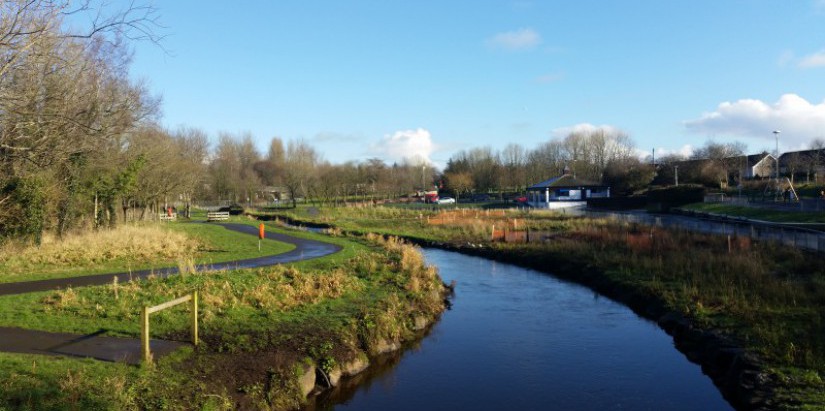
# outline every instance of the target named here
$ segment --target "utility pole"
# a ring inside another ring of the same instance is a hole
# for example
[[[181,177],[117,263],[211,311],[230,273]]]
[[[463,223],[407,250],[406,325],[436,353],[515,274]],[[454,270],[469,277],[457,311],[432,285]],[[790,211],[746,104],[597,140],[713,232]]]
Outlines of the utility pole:
[[[782,132],[779,130],[775,130],[772,132],[775,136],[776,143],[775,154],[775,162],[776,166],[775,175],[775,179],[778,184],[779,178],[779,161],[778,140],[778,135]]]

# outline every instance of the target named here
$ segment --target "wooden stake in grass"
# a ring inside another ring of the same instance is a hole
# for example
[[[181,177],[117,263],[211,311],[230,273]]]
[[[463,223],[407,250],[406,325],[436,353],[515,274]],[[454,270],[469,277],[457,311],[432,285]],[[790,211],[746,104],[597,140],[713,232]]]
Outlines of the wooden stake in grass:
[[[118,278],[119,277],[115,276],[113,278],[113,283],[114,297],[116,301],[118,298]]]
[[[732,251],[731,235],[728,235],[727,237],[728,253],[730,254]]]
[[[198,328],[198,302],[199,298],[197,290],[193,293],[152,307],[146,306],[142,307],[140,320],[141,322],[141,356],[144,363],[151,364],[152,360],[151,350],[149,345],[150,341],[150,329],[149,318],[150,314],[181,304],[185,302],[191,301],[191,313],[190,317],[192,337],[192,342],[196,347],[199,343]]]

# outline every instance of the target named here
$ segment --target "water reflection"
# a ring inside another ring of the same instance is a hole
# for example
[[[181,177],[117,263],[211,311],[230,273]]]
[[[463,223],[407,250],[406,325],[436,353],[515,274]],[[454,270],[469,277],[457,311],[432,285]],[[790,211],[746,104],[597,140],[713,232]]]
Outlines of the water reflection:
[[[350,381],[348,385],[321,398],[316,409],[355,410],[546,410],[550,409],[601,410],[607,409],[694,410],[723,410],[731,408],[697,365],[689,363],[673,346],[671,338],[653,324],[639,318],[628,309],[585,288],[563,282],[543,274],[505,264],[438,250],[426,250],[427,260],[439,267],[443,280],[458,282],[453,307],[418,345],[403,355],[386,356],[368,373]]]

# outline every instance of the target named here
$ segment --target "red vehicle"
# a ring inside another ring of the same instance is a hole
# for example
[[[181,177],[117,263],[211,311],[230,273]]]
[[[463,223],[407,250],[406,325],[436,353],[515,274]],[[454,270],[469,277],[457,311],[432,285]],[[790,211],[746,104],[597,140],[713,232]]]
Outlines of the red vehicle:
[[[518,196],[520,197],[516,197],[513,201],[517,203],[527,203],[528,199],[527,200],[527,196]]]
[[[437,203],[439,199],[438,193],[436,192],[426,192],[424,196],[424,202],[429,204],[432,203]]]

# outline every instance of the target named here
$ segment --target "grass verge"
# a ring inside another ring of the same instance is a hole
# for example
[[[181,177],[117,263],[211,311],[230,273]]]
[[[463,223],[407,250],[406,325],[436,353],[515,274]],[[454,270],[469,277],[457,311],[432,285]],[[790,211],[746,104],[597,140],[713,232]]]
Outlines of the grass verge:
[[[308,232],[298,232],[294,235],[334,242],[344,249],[333,256],[292,264],[258,269],[193,273],[161,279],[2,297],[0,301],[0,324],[68,332],[87,333],[102,330],[109,334],[136,337],[139,333],[137,317],[142,304],[154,304],[199,288],[202,302],[201,333],[203,344],[196,350],[186,349],[160,361],[156,367],[137,368],[83,360],[7,354],[0,358],[6,366],[0,378],[0,409],[293,409],[305,402],[305,391],[297,382],[309,372],[314,381],[316,368],[323,376],[339,375],[370,355],[414,338],[421,322],[432,322],[443,309],[443,286],[434,268],[426,266],[414,246],[376,236],[362,239],[324,236]],[[152,315],[152,337],[187,340],[187,309],[171,309]],[[67,377],[79,388],[70,391],[62,388]]]
[[[716,203],[696,203],[683,206],[682,209],[718,214],[735,217],[741,217],[758,220],[782,223],[825,223],[825,214],[821,211],[785,211],[761,208],[740,206]]]
[[[145,269],[155,269],[173,266],[193,266],[283,253],[292,250],[292,245],[268,239],[263,241],[260,253],[255,236],[230,231],[216,224],[180,223],[123,225],[111,230],[104,230],[71,236],[61,241],[54,239],[41,246],[6,244],[0,251],[0,283],[71,277],[87,275]]]

